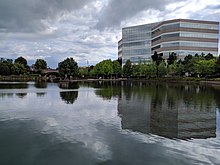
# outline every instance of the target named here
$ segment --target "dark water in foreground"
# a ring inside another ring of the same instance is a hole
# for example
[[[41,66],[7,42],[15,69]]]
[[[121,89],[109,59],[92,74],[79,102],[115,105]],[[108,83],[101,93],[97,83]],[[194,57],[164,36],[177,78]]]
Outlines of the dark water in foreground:
[[[100,83],[66,84],[4,83],[0,83],[0,165],[73,165],[77,164],[81,165],[94,164],[154,164],[220,164],[220,117],[219,113],[220,101],[220,87],[211,87],[192,85],[161,84],[134,82],[115,83],[111,82],[105,83]]]

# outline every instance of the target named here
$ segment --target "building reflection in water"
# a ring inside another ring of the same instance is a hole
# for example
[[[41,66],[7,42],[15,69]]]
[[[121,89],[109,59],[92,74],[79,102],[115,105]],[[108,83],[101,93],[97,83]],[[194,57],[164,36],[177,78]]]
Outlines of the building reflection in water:
[[[213,92],[205,87],[195,86],[183,86],[167,85],[143,84],[130,87],[131,84],[126,84],[122,89],[121,94],[119,98],[118,105],[118,112],[121,119],[122,129],[128,129],[137,132],[146,133],[150,133],[169,138],[186,139],[195,138],[202,139],[207,138],[216,137],[216,108],[214,99]]]

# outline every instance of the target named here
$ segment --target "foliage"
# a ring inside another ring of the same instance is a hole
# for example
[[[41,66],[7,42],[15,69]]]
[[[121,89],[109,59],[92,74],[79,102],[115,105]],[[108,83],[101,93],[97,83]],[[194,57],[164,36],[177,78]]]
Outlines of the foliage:
[[[168,68],[168,74],[174,76],[174,75],[178,75],[180,73],[178,72],[182,72],[178,70],[178,66],[177,63],[172,63],[174,64],[170,64]]]
[[[26,69],[28,67],[27,62],[27,60],[26,59],[22,57],[17,57],[19,58],[15,59],[15,63],[19,63],[22,64]]]
[[[47,62],[45,60],[41,59],[37,59],[34,65],[35,69],[40,70],[47,69]]]
[[[153,55],[151,57],[152,59],[156,64],[158,67],[159,65],[163,60],[163,56],[162,58],[163,54],[161,53],[159,54],[155,51]]]
[[[78,95],[78,91],[69,91],[67,92],[60,92],[60,96],[63,101],[67,104],[73,104],[77,99]]]
[[[127,77],[131,75],[132,75],[132,65],[130,60],[127,60],[124,66],[123,67],[123,74]]]
[[[120,61],[115,60],[114,62],[113,60],[113,66],[112,64],[113,69],[113,73],[116,74],[120,75],[121,73],[122,75],[122,68],[119,62]]]
[[[66,76],[64,75],[69,76],[76,77],[78,74],[78,65],[73,58],[66,58],[66,59],[58,64],[58,68],[61,76]]]
[[[11,74],[10,67],[9,63],[7,62],[0,62],[0,75],[10,75]]]
[[[78,71],[78,73],[79,77],[83,77],[88,76],[88,72],[89,68],[85,67],[80,67]]]
[[[207,60],[215,59],[216,58],[212,55],[214,54],[209,53],[204,57],[206,61]]]
[[[17,75],[21,75],[25,73],[26,73],[26,69],[23,64],[19,63],[14,63],[14,65],[12,65],[11,70],[11,74]]]
[[[159,73],[160,75],[159,70],[159,65],[162,64],[160,63],[164,61],[163,56],[162,58],[163,54],[161,53],[159,54],[155,51],[153,55],[151,57],[154,62],[155,62],[156,66],[156,73],[157,77],[160,76]]]
[[[177,60],[177,56],[176,53],[172,52],[173,53],[170,53],[168,58],[167,61],[168,65],[175,64],[173,63]]]
[[[217,74],[220,74],[220,56],[219,56],[216,61],[215,64],[215,70]]]
[[[202,60],[198,61],[195,65],[195,72],[198,74],[206,76],[211,75],[215,72],[215,60],[213,59],[209,59],[211,60]]]
[[[163,62],[164,63],[160,63],[158,67],[158,74],[156,74],[160,77],[164,76],[164,74],[165,76],[167,72],[165,63]]]
[[[111,60],[110,59],[108,60],[104,60],[95,65],[95,67],[93,69],[93,74],[98,75],[108,76],[112,74],[113,74],[113,64]]]

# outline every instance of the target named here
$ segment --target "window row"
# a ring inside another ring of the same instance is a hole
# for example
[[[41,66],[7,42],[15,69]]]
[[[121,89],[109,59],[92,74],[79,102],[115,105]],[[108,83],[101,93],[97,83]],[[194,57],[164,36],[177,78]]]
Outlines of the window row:
[[[124,42],[123,47],[131,47],[144,46],[151,46],[151,40],[145,40],[147,41],[133,42],[129,43],[125,43]]]
[[[129,56],[138,55],[142,55],[151,54],[151,49],[149,48],[147,49],[137,49],[127,50],[123,50],[123,56]]]
[[[169,34],[164,34],[158,37],[153,39],[152,42],[155,42],[161,39],[163,39],[175,37],[179,37],[180,35],[180,33],[173,33]]]
[[[170,47],[179,46],[183,46],[198,47],[209,47],[214,48],[218,47],[218,43],[208,42],[173,42],[171,43],[167,43],[161,44],[161,47]]]
[[[205,29],[209,29],[218,30],[219,28],[219,26],[218,25],[208,24],[196,23],[182,22],[181,22],[180,26],[183,27],[192,28]]]
[[[186,37],[201,38],[209,38],[218,39],[218,34],[206,33],[191,32],[183,32],[181,30],[180,34],[180,37]]]
[[[173,29],[182,27],[189,28],[205,29],[217,30],[219,29],[219,25],[209,24],[197,23],[181,22],[177,22],[179,23],[165,24],[163,25],[152,32],[152,34],[155,34],[160,31],[169,29]]]
[[[151,39],[151,33],[132,33],[128,34],[124,35],[126,34],[122,34],[123,38],[123,42],[126,42],[140,40],[144,40]]]

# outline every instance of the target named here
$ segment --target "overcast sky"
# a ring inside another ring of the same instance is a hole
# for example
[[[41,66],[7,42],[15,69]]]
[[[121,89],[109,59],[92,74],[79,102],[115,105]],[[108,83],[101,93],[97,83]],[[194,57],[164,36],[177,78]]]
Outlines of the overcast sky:
[[[220,21],[220,0],[133,0],[0,0],[0,57],[14,59],[21,56],[27,59],[29,64],[33,64],[36,59],[41,58],[46,60],[49,67],[56,68],[58,63],[68,57],[72,57],[77,61],[80,66],[86,66],[88,61],[89,65],[93,65],[104,59],[117,59],[117,43],[121,36],[121,28],[127,26],[150,23],[170,19],[181,18],[200,19],[216,21]]]

